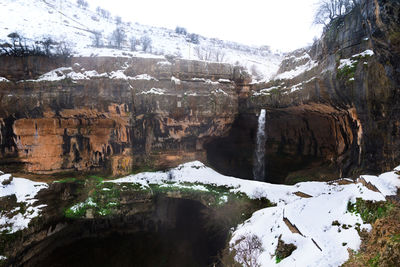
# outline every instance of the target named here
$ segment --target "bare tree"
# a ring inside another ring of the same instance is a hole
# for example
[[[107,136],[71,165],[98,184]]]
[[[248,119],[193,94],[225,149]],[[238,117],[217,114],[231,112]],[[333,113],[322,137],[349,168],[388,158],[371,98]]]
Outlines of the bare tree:
[[[196,46],[194,49],[194,53],[198,58],[200,60],[210,61],[211,60],[211,56],[212,52],[211,49],[209,49],[205,47],[200,46]]]
[[[114,44],[115,47],[119,49],[121,48],[123,43],[125,42],[126,38],[126,34],[122,27],[118,26],[117,27],[113,32],[111,36],[111,43]]]
[[[52,54],[52,51],[50,51],[54,48],[53,47],[56,43],[51,37],[47,37],[40,42],[42,45],[43,46],[45,55],[49,55],[48,56]]]
[[[242,236],[238,241],[237,245],[235,246],[236,252],[236,256],[243,265],[247,267],[253,267],[260,266],[257,261],[258,258],[264,250],[262,246],[262,243],[258,236],[254,235],[250,236]]]
[[[223,62],[225,57],[225,52],[221,49],[217,49],[219,50],[214,50],[214,60],[217,62]]]
[[[122,18],[120,16],[116,16],[115,19],[116,24],[118,25],[122,23]]]
[[[320,0],[317,5],[317,9],[315,13],[314,20],[314,24],[322,24],[326,26],[334,19],[342,16],[346,14],[352,10],[355,6],[359,4],[359,0]]]
[[[46,37],[39,41],[34,41],[31,45],[27,45],[26,39],[17,32],[11,32],[7,37],[11,39],[11,43],[8,42],[0,44],[0,55],[5,55],[17,57],[32,56],[61,57],[68,57],[72,54],[71,45],[68,43],[63,41],[61,42],[56,42],[49,37]]]
[[[135,36],[131,36],[129,40],[131,51],[136,51],[136,47],[137,41]]]
[[[178,26],[177,26],[175,30],[175,33],[183,35],[187,35],[188,33],[186,29],[186,28]]]
[[[200,60],[211,61],[219,62],[223,62],[225,58],[225,52],[221,49],[214,49],[210,47],[202,46],[196,46],[194,49],[194,53]]]
[[[195,44],[199,44],[200,42],[200,38],[198,34],[192,33],[193,34],[189,34],[189,39],[191,43]]]
[[[107,19],[110,18],[111,14],[110,12],[100,7],[97,7],[96,10],[97,14]]]
[[[87,2],[84,0],[77,0],[77,2],[78,6],[84,9],[85,9],[89,6],[88,2]]]
[[[69,42],[65,41],[62,41],[56,44],[56,56],[69,57],[72,55],[72,51],[71,44]]]
[[[93,44],[95,47],[99,47],[103,46],[102,37],[102,32],[98,31],[93,31],[93,35],[92,38]]]
[[[146,52],[146,51],[149,52],[151,51],[152,44],[152,40],[149,36],[145,35],[140,38],[140,41],[142,45],[142,50]]]

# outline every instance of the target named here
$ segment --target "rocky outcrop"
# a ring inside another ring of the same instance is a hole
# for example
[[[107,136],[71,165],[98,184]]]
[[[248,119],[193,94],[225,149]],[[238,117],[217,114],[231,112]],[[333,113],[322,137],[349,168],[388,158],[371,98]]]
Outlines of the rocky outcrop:
[[[2,68],[0,72],[9,80],[0,82],[0,166],[5,170],[45,174],[49,173],[71,171],[106,171],[116,175],[126,174],[137,168],[166,168],[189,160],[205,158],[203,146],[204,141],[210,138],[223,135],[230,127],[238,111],[236,89],[234,81],[241,81],[241,69],[224,64],[156,58],[71,58],[66,61],[52,62],[35,58],[15,59],[4,57],[0,59],[7,66],[14,62],[15,66],[6,73]]]
[[[262,107],[267,109],[267,126],[266,130],[268,135],[266,165],[270,164],[271,179],[275,179],[274,168],[294,168],[283,175],[287,182],[301,180],[301,176],[312,176],[313,172],[326,177],[338,175],[351,176],[363,172],[375,173],[392,169],[400,160],[399,147],[400,143],[398,102],[399,74],[399,45],[400,23],[399,19],[400,5],[398,1],[383,1],[365,0],[348,15],[335,19],[325,31],[321,39],[309,48],[296,51],[288,55],[283,62],[275,79],[263,84],[252,84],[249,95],[242,98],[239,109],[241,114],[256,115]],[[252,118],[251,127],[254,133],[256,119]],[[276,160],[282,153],[286,156]],[[297,167],[293,167],[297,162],[302,162]],[[322,169],[328,171],[324,175]],[[305,174],[304,169],[310,169]],[[296,174],[295,168],[300,171]]]

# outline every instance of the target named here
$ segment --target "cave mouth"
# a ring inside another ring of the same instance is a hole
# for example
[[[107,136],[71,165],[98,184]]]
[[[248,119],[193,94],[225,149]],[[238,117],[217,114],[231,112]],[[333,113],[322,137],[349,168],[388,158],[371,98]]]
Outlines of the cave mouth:
[[[178,199],[163,197],[155,201],[152,212],[145,212],[129,216],[123,216],[110,219],[94,219],[76,220],[70,223],[60,231],[52,235],[28,250],[31,255],[29,260],[17,266],[52,266],[56,267],[77,266],[182,266],[209,266],[217,262],[217,255],[225,248],[228,236],[228,229],[214,225],[209,224],[207,207],[197,201],[184,199]],[[25,253],[21,258],[27,257]]]
[[[325,181],[336,179],[342,175],[348,175],[352,169],[356,168],[359,155],[359,147],[357,143],[357,126],[347,110],[341,110],[328,105],[316,104],[285,108],[267,109],[265,132],[267,139],[265,146],[265,172],[264,181],[277,184],[293,184],[304,181]],[[207,156],[207,163],[217,171],[223,174],[240,178],[253,180],[253,171],[258,120],[256,112],[239,113],[226,137],[209,140],[204,146]]]

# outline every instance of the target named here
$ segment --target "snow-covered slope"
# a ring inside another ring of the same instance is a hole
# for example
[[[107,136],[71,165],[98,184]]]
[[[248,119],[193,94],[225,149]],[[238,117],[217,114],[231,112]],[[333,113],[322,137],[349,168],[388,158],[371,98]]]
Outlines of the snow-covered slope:
[[[223,62],[234,64],[239,64],[245,67],[259,79],[269,79],[278,70],[282,55],[272,53],[264,49],[216,39],[210,39],[200,36],[198,45],[190,42],[186,36],[180,34],[176,34],[174,30],[142,25],[135,23],[125,23],[123,17],[121,26],[127,34],[127,40],[123,45],[123,51],[114,49],[94,48],[93,43],[94,32],[101,32],[102,42],[107,46],[112,33],[116,28],[116,23],[113,17],[107,19],[100,16],[93,10],[79,8],[74,0],[1,0],[0,5],[1,14],[0,19],[0,44],[10,40],[6,36],[12,32],[17,32],[31,42],[41,40],[46,37],[50,37],[57,41],[66,41],[71,45],[75,56],[117,56],[144,55],[138,52],[134,53],[130,52],[129,39],[134,36],[138,41],[142,36],[149,36],[152,40],[152,54],[163,55],[172,55],[188,59],[199,59],[197,51],[202,49],[210,51],[221,51],[224,55]],[[140,50],[140,46],[136,47]]]
[[[261,266],[297,266],[301,267],[330,266],[340,266],[349,258],[348,250],[359,250],[361,240],[357,229],[370,229],[371,225],[364,223],[359,214],[348,212],[348,203],[355,203],[358,197],[364,200],[385,201],[386,195],[395,195],[400,185],[400,180],[397,172],[400,167],[391,172],[385,173],[379,176],[362,176],[355,181],[348,179],[343,179],[329,183],[323,182],[304,182],[292,186],[271,184],[255,181],[244,180],[222,175],[207,167],[199,161],[184,164],[167,172],[143,173],[112,181],[118,183],[137,183],[145,187],[153,183],[191,183],[210,184],[229,187],[232,192],[241,192],[246,194],[251,198],[257,198],[264,197],[277,204],[277,207],[269,207],[255,212],[249,220],[235,229],[230,245],[239,250],[248,248],[247,238],[255,236],[262,242],[258,252],[252,251],[255,256],[253,263],[257,263]],[[279,240],[283,240],[287,244],[295,244],[297,248],[290,256],[277,263],[275,253]],[[244,264],[243,258],[237,257],[236,259]],[[378,190],[372,190],[370,185],[374,186]]]
[[[277,205],[256,211],[251,218],[232,231],[231,247],[236,248],[248,245],[245,238],[256,236],[260,241],[261,245],[254,254],[254,262],[262,266],[340,266],[349,258],[348,249],[357,250],[362,242],[357,229],[370,229],[371,225],[364,223],[359,214],[348,211],[348,204],[356,202],[357,198],[376,201],[385,201],[385,196],[395,194],[400,186],[400,181],[398,173],[400,166],[393,171],[377,176],[361,176],[358,180],[344,179],[331,182],[303,182],[292,186],[271,184],[255,181],[250,181],[222,175],[207,167],[199,161],[193,161],[179,166],[166,172],[151,172],[141,173],[114,180],[104,181],[106,183],[133,183],[138,184],[145,188],[152,184],[188,188],[193,190],[204,191],[208,190],[204,185],[224,186],[234,193],[239,192],[245,193],[251,198],[267,198]],[[11,175],[0,175],[0,197],[16,194],[18,203],[26,203],[29,211],[28,215],[22,215],[19,210],[14,210],[12,218],[8,217],[0,212],[0,230],[14,232],[26,228],[31,219],[39,215],[44,205],[35,206],[35,196],[39,190],[46,188],[47,184],[34,182],[21,178],[14,178],[10,183],[1,185]],[[279,240],[297,245],[292,254],[277,264],[275,253]],[[238,261],[244,261],[239,256]]]

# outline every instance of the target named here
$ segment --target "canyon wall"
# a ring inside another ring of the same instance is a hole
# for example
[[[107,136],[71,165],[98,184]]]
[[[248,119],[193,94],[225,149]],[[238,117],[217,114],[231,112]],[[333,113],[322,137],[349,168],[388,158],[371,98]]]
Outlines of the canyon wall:
[[[267,136],[268,134],[266,163],[270,171],[271,179],[276,178],[276,169],[287,169],[282,175],[287,183],[299,181],[308,176],[317,179],[328,179],[335,176],[352,176],[362,173],[376,173],[391,169],[400,163],[399,145],[400,139],[399,127],[400,115],[398,107],[399,102],[400,42],[400,1],[383,1],[365,0],[348,15],[335,19],[325,30],[321,39],[308,48],[300,49],[287,55],[283,61],[276,77],[267,83],[256,83],[241,93],[239,112],[250,116],[258,113],[261,108],[267,109]],[[243,123],[254,129],[256,120],[244,119]],[[230,158],[232,165],[235,160]]]
[[[95,57],[83,58],[42,58],[34,57],[20,58],[0,57],[0,92],[0,170],[40,174],[74,171],[99,171],[114,175],[121,175],[140,170],[163,169],[191,160],[202,160],[224,174],[251,179],[258,115],[261,109],[267,109],[266,133],[268,140],[266,144],[266,181],[292,183],[304,180],[328,180],[342,176],[354,176],[360,173],[376,173],[391,169],[400,162],[399,86],[400,82],[400,5],[398,1],[365,0],[348,15],[336,19],[325,30],[321,39],[309,47],[292,52],[284,59],[275,78],[267,82],[251,83],[251,78],[241,68],[225,64],[160,57],[136,58]]]
[[[106,171],[115,175],[127,174],[136,168],[166,168],[188,160],[205,159],[205,152],[202,145],[204,141],[215,136],[221,136],[229,129],[238,111],[236,88],[234,81],[240,82],[242,69],[225,64],[158,58],[76,58],[47,60],[29,57],[22,59],[3,57],[0,60],[5,62],[0,72],[4,78],[0,84],[0,162],[2,170],[19,171],[40,174],[71,171]]]

